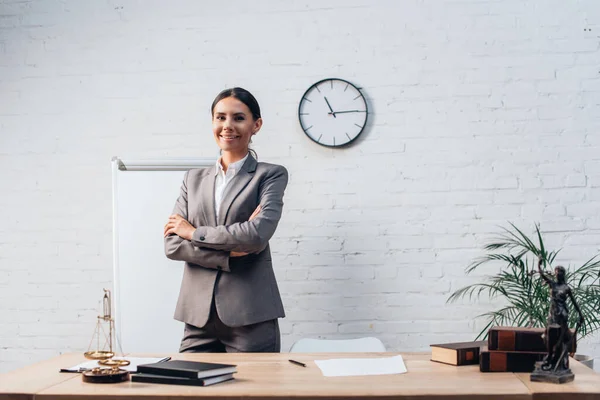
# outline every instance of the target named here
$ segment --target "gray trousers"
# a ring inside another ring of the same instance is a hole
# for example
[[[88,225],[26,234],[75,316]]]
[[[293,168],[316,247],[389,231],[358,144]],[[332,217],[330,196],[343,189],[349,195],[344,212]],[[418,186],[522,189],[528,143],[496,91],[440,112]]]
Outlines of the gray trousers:
[[[280,352],[280,333],[277,319],[270,320],[250,325],[238,327],[232,327],[226,326],[220,319],[213,302],[211,309],[209,319],[205,326],[201,328],[185,323],[184,332],[179,351],[182,353],[187,352],[225,352],[229,353],[242,352]]]

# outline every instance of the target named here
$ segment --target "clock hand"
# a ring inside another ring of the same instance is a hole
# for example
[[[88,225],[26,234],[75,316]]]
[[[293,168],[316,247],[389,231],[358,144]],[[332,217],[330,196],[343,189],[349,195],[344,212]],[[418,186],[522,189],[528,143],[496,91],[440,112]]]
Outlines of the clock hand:
[[[333,115],[334,118],[336,118],[336,117],[335,113],[336,114],[333,110],[326,97],[324,95],[324,98],[331,112],[327,114]]]
[[[346,113],[352,113],[361,112],[365,112],[367,111],[355,110],[345,110],[343,111],[337,111],[333,114]],[[327,114],[331,114],[333,113],[329,113]]]

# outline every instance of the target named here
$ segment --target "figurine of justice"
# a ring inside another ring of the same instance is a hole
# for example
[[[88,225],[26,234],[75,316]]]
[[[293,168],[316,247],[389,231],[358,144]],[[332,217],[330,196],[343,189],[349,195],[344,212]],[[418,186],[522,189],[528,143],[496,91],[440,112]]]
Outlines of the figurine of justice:
[[[530,381],[558,383],[566,383],[574,380],[574,375],[569,367],[569,349],[573,348],[573,342],[576,338],[576,334],[579,328],[584,321],[583,315],[565,279],[566,272],[564,267],[558,265],[554,270],[555,280],[543,272],[541,266],[543,262],[541,258],[538,263],[538,271],[541,277],[550,289],[550,305],[544,341],[547,349],[547,354],[543,361],[536,363],[535,369],[531,375]],[[568,317],[567,298],[569,298],[579,315],[579,320],[573,333],[570,332],[568,325]]]

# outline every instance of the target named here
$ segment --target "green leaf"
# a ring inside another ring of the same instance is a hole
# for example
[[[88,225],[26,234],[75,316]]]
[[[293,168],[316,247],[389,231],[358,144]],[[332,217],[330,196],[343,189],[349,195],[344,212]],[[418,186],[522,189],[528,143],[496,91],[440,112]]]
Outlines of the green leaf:
[[[552,269],[552,265],[561,249],[550,251],[545,245],[540,224],[535,224],[535,237],[537,244],[515,225],[509,222],[509,228],[501,227],[501,232],[489,243],[483,246],[484,254],[476,258],[466,269],[466,275],[485,265],[492,264],[497,267],[496,274],[484,278],[484,281],[458,289],[449,296],[447,303],[468,298],[470,302],[484,296],[490,299],[501,299],[506,306],[477,316],[487,319],[487,323],[476,339],[487,336],[487,331],[493,325],[502,325],[544,327],[546,324],[549,306],[549,288],[542,280],[537,272],[538,259],[542,261],[543,270]],[[600,255],[596,255],[577,268],[567,268],[567,282],[584,317],[584,321],[578,334],[578,340],[600,329]],[[569,326],[575,326],[579,317],[573,305],[569,301]]]

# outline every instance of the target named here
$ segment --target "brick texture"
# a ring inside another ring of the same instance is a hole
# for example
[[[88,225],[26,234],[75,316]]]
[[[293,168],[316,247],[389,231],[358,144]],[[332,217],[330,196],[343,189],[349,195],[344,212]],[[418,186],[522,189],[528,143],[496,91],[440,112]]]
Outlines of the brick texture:
[[[488,310],[490,302],[444,304],[451,292],[481,277],[465,277],[464,270],[488,238],[509,220],[530,232],[539,221],[550,245],[563,248],[559,262],[577,266],[598,252],[600,240],[600,140],[596,132],[600,127],[600,4],[594,0],[515,0],[377,1],[364,0],[199,2],[190,0],[160,1],[0,0],[0,319],[0,373],[65,352],[87,350],[102,287],[112,285],[111,157],[217,157],[211,132],[209,108],[214,96],[223,88],[238,85],[253,91],[263,108],[264,126],[253,142],[261,160],[284,164],[290,173],[283,220],[272,242],[274,263],[288,315],[281,323],[284,352],[300,337],[347,338],[374,334],[391,350],[428,350],[429,343],[472,339],[484,323],[473,317]],[[306,88],[326,76],[347,79],[363,89],[372,111],[364,135],[350,148],[334,150],[320,147],[304,136],[297,119],[297,105]],[[584,352],[599,356],[597,335],[579,345]]]

